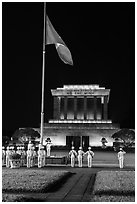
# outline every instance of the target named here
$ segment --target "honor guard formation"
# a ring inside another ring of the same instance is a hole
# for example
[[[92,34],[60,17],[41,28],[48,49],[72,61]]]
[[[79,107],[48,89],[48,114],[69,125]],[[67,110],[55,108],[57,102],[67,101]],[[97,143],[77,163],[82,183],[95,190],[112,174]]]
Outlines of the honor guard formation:
[[[88,147],[88,151],[86,152],[85,153],[82,149],[82,147],[79,147],[78,153],[74,150],[74,146],[72,146],[72,150],[69,152],[69,156],[71,159],[71,167],[75,167],[75,164],[77,160],[78,162],[78,167],[82,167],[84,156],[87,155],[87,161],[88,165],[86,166],[91,167],[92,167],[92,161],[94,154],[94,153],[95,152],[91,151],[91,147]]]
[[[20,146],[16,147],[16,151],[14,146],[7,146],[6,150],[5,147],[2,147],[2,166],[5,166],[5,164],[7,168],[12,168],[11,162],[11,158],[14,157],[15,157],[15,155],[18,155],[20,159],[19,166],[20,167],[27,166],[27,168],[31,168],[37,165],[39,169],[45,166],[46,164],[46,157],[50,158],[51,148],[51,141],[47,141],[45,148],[43,145],[39,144],[37,152],[34,145],[34,144],[29,141],[27,149],[27,152],[24,147],[25,146]],[[81,146],[80,146],[78,151],[76,151],[74,146],[73,145],[70,151],[69,150],[68,158],[70,159],[70,163],[71,167],[75,167],[76,165],[81,168],[83,165],[83,161],[85,156],[87,163],[87,167],[91,168],[92,166],[93,159],[95,154],[94,153],[91,149],[91,147],[88,147],[88,151],[84,152]],[[118,154],[117,153],[118,157],[119,167],[122,168],[124,167],[124,155],[127,153],[120,147]],[[16,159],[14,158],[15,160],[16,163]],[[45,149],[46,146],[46,151]]]

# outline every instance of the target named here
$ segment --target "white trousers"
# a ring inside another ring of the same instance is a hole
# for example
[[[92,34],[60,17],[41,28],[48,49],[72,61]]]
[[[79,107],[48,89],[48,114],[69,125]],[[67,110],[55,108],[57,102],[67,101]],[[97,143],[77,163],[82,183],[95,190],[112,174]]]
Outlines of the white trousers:
[[[78,166],[81,167],[82,167],[82,156],[79,155],[78,158]]]
[[[38,168],[44,167],[45,165],[45,157],[42,157],[38,156]]]
[[[88,167],[92,167],[92,156],[89,155],[87,158],[88,162]]]
[[[73,154],[71,157],[71,167],[74,167],[75,165],[75,156]]]
[[[50,157],[50,148],[47,148],[47,157]]]
[[[33,158],[29,156],[27,156],[27,168],[33,167]]]
[[[119,158],[119,167],[122,168],[123,168],[123,164],[124,160],[123,158]]]
[[[6,156],[6,167],[9,168],[10,166],[10,160],[8,156]]]

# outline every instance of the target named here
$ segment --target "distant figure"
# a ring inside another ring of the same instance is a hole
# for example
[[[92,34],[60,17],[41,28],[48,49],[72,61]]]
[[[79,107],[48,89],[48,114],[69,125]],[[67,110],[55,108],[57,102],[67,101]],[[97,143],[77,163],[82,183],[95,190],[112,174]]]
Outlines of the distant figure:
[[[31,167],[34,167],[35,166],[35,162],[37,154],[35,150],[35,147],[33,145],[32,150],[32,158]]]
[[[33,167],[33,147],[32,144],[31,146],[29,142],[27,153],[27,168]]]
[[[6,156],[6,167],[9,168],[10,166],[10,158],[9,157],[11,153],[10,147],[8,146],[7,145]]]
[[[69,153],[69,155],[71,159],[71,167],[75,167],[75,160],[77,156],[77,152],[74,150],[74,146],[72,146],[72,149]]]
[[[44,167],[45,165],[45,158],[46,154],[44,148],[45,147],[41,145],[40,147],[39,145],[38,156],[38,168]]]
[[[82,167],[82,162],[84,154],[84,150],[83,152],[82,147],[79,147],[78,154],[78,166],[81,167]]]
[[[124,157],[124,153],[125,155],[126,153],[121,147],[119,153],[118,151],[118,156],[119,164],[120,168],[123,168]]]
[[[6,158],[6,153],[4,145],[2,148],[2,166],[6,165],[5,164]]]
[[[50,140],[48,140],[46,144],[47,156],[48,157],[50,157],[51,146],[52,144]]]
[[[25,161],[26,155],[25,148],[24,147],[20,147],[21,151],[21,166],[24,166],[25,165]]]
[[[92,167],[92,161],[94,154],[94,153],[95,152],[91,151],[91,147],[88,147],[88,151],[84,154],[87,154],[88,166],[88,167]]]

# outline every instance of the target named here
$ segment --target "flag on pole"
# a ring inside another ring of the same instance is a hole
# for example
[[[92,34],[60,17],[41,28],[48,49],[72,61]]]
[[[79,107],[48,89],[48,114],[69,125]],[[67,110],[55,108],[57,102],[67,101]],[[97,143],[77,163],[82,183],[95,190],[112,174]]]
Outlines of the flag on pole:
[[[55,44],[55,46],[59,56],[64,63],[68,64],[73,65],[73,62],[71,54],[69,50],[62,39],[61,38],[56,31],[52,25],[47,15],[46,22],[46,42],[47,46],[49,44]]]

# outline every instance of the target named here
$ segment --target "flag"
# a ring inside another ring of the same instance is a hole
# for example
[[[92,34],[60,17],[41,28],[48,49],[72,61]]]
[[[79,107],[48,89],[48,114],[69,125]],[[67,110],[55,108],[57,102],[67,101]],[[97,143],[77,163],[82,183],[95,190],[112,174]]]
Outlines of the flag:
[[[47,15],[46,22],[46,42],[47,46],[49,44],[55,44],[56,49],[59,56],[64,63],[68,64],[73,65],[73,62],[71,54],[69,50],[64,42],[58,34],[52,25]]]

